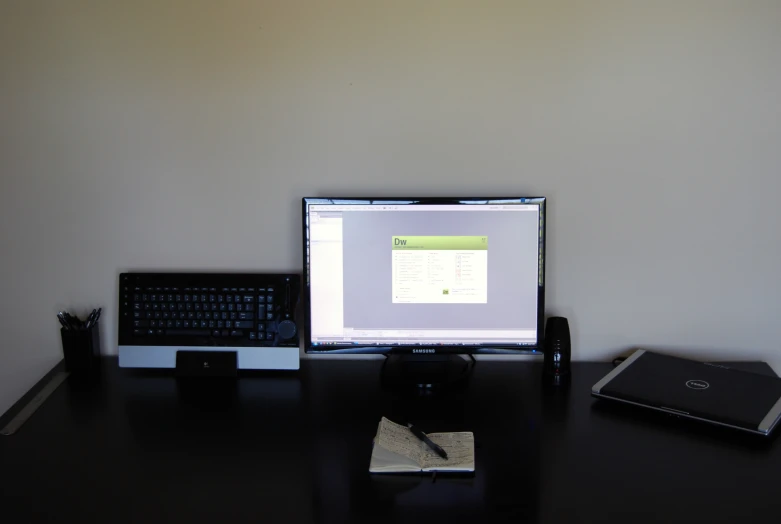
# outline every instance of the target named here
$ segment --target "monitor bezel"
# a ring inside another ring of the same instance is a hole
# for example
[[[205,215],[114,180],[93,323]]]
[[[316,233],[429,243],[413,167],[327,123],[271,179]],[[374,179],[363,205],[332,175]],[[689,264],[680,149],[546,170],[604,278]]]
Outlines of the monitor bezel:
[[[304,309],[304,351],[308,354],[426,354],[462,354],[543,355],[543,332],[544,326],[546,225],[547,197],[535,196],[488,197],[330,197],[302,197],[303,279],[302,305]],[[532,344],[522,346],[502,344],[461,345],[400,345],[382,346],[357,344],[349,347],[339,347],[313,346],[311,338],[311,323],[309,267],[308,252],[308,209],[310,205],[382,205],[390,202],[399,205],[489,205],[514,203],[526,205],[537,204],[540,209],[538,220],[540,236],[538,247],[538,256],[540,260],[537,300],[537,332],[536,341]]]

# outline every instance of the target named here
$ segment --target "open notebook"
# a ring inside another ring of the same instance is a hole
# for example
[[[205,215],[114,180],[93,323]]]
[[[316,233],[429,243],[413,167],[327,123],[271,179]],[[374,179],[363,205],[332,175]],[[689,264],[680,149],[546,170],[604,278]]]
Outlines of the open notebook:
[[[395,423],[383,417],[378,427],[377,435],[375,436],[369,471],[373,473],[457,472],[475,472],[474,453],[474,437],[472,432],[442,433],[430,433],[426,435],[447,452],[448,459],[441,458],[406,427]]]

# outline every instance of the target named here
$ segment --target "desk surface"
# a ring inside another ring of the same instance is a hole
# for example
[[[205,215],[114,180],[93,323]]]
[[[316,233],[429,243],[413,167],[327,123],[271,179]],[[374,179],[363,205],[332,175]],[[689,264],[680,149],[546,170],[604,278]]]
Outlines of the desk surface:
[[[100,384],[87,386],[68,379],[14,436],[0,438],[0,518],[7,522],[66,521],[109,522],[211,521],[220,522],[448,522],[704,522],[778,522],[781,503],[778,490],[781,467],[781,448],[772,441],[595,401],[590,396],[590,386],[611,369],[610,364],[574,363],[571,388],[546,394],[541,386],[540,363],[479,362],[467,390],[442,398],[406,399],[380,389],[378,361],[303,361],[300,373],[265,373],[239,379],[233,387],[190,391],[168,376],[117,369],[116,359],[106,358]],[[367,473],[372,439],[382,415],[399,420],[409,418],[428,431],[474,431],[476,440],[476,475],[471,479],[372,476]],[[754,364],[754,370],[769,372],[767,365]]]

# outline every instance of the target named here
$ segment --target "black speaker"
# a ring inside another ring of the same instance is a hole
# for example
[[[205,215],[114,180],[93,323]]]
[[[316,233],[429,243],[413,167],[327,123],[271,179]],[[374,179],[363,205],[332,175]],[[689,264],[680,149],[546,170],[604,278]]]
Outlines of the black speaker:
[[[544,338],[544,373],[551,383],[555,385],[563,384],[569,379],[570,375],[571,344],[569,327],[567,318],[563,317],[551,317],[547,320]]]

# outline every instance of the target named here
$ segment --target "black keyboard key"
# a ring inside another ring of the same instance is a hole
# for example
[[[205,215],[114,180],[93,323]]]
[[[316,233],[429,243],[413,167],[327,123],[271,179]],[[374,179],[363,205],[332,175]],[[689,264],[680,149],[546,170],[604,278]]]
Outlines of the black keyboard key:
[[[240,303],[236,305],[235,310],[240,312],[243,311],[244,311],[244,304]]]
[[[182,327],[185,328],[190,328],[191,326],[191,322],[188,320],[184,320],[182,323]]]
[[[166,331],[169,336],[208,336],[211,334],[209,330],[205,329],[175,329]]]
[[[229,303],[227,309],[229,311],[235,311],[235,305],[233,303]]]
[[[150,323],[150,321],[146,320],[135,320],[134,322],[133,320],[133,325],[135,328],[148,327]]]
[[[200,323],[200,327],[203,328],[207,328],[208,326],[208,321],[204,320],[201,320]]]
[[[274,299],[274,296],[272,295],[267,295],[266,298],[266,302],[269,303],[273,303]]]
[[[223,320],[227,320],[228,318],[228,312],[222,312],[221,315],[221,319]]]
[[[193,309],[196,311],[201,311],[201,304],[200,302],[193,304]]]
[[[266,311],[271,312],[269,311],[273,311],[273,304],[266,304]]]
[[[152,320],[150,321],[149,322],[149,327],[156,328],[158,327],[158,321],[156,320]]]
[[[133,335],[136,336],[142,336],[146,335],[146,329],[134,329],[133,331]]]
[[[225,300],[225,299],[224,295],[220,295],[216,298],[218,298],[217,302],[219,303],[223,303]]]
[[[232,320],[236,320],[237,318],[237,313],[235,312],[231,312],[230,315],[230,319]]]
[[[147,319],[151,319],[154,318],[154,313],[151,311],[147,311],[145,316],[146,316]]]
[[[265,295],[259,295],[258,298],[258,303],[265,303]]]
[[[226,311],[227,309],[227,305],[223,303],[219,305],[219,311]]]
[[[274,316],[273,317],[273,313],[267,313],[266,316],[266,320],[273,320]]]
[[[221,334],[222,333],[218,330],[213,330],[212,332],[212,336],[217,337],[219,337]]]
[[[157,329],[156,332],[157,335],[163,335],[165,334],[165,330],[161,329]]]
[[[247,304],[244,306],[244,310],[248,312],[252,312],[254,309],[254,305],[252,304]]]
[[[133,310],[136,311],[140,311],[142,308],[142,304],[137,302],[133,304]]]
[[[273,293],[275,288],[271,286],[270,286],[266,288],[268,293]]]
[[[263,322],[258,322],[257,326],[257,330],[260,331],[264,331],[265,329],[265,323]]]
[[[247,295],[243,296],[243,302],[245,303],[249,303],[254,302],[254,296],[250,295]]]
[[[147,302],[145,302],[143,307],[145,311],[150,311],[152,308],[151,303]]]
[[[155,334],[155,330],[151,329],[148,329],[147,331],[147,335],[153,335]]]
[[[266,333],[266,340],[270,341],[273,340],[274,340],[274,334],[272,333]]]
[[[133,316],[133,318],[138,319],[142,318],[142,313],[139,311],[134,311]]]
[[[222,332],[222,336],[225,337],[229,336],[230,335],[230,331],[228,330],[223,330]]]
[[[172,320],[167,320],[166,323],[166,328],[173,328],[174,326],[174,321]]]
[[[257,338],[257,336],[256,332],[252,331],[249,334],[249,339],[252,340],[256,340]]]
[[[243,331],[239,330],[232,330],[230,334],[231,337],[243,337]]]
[[[225,327],[230,329],[231,328],[232,328],[233,321],[228,320],[226,321],[225,322]]]
[[[224,328],[224,321],[217,321],[217,328],[220,329]]]
[[[162,313],[162,318],[165,319],[170,319],[171,317],[171,313],[167,311],[166,311]]]
[[[233,295],[227,295],[226,298],[226,302],[231,303],[233,302]]]
[[[232,326],[236,329],[252,329],[253,325],[253,321],[251,320],[248,320],[244,321],[234,321]]]
[[[253,313],[249,312],[241,312],[237,314],[237,318],[240,320],[252,320],[253,318]]]
[[[219,305],[215,303],[216,304],[211,304],[211,311],[213,311],[214,312],[219,310]]]
[[[212,318],[212,314],[210,311],[206,311],[208,312],[203,313],[203,318],[207,320],[213,319]]]

